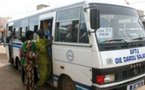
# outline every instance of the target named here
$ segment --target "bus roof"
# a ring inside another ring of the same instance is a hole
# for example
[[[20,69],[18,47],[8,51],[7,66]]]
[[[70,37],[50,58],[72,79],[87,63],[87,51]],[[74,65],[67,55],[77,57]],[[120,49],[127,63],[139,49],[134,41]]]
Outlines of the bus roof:
[[[84,0],[88,3],[96,3],[109,4],[118,5],[123,6],[127,6],[127,5],[124,0]]]
[[[125,6],[130,7],[128,6],[127,5],[124,1],[125,0],[82,0],[82,2],[77,2],[76,4],[76,2],[73,4],[69,4],[64,6],[52,7],[47,7],[45,8],[32,13],[29,13],[25,15],[12,19],[8,20],[8,22],[12,22],[18,20],[24,19],[28,17],[35,16],[39,15],[39,14],[48,12],[57,10],[62,8],[74,6],[75,4],[75,6],[78,5],[82,5],[86,3],[93,3],[108,4],[117,5],[121,6]]]

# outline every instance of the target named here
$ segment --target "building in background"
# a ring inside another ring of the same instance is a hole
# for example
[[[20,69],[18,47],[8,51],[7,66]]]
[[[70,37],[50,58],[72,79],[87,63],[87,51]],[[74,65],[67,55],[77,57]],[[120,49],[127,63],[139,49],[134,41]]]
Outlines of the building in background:
[[[50,6],[45,4],[44,4],[41,4],[37,5],[37,10],[38,10],[45,8]]]
[[[11,18],[9,17],[0,17],[0,43],[4,41],[5,31],[6,29],[6,25],[7,21]]]

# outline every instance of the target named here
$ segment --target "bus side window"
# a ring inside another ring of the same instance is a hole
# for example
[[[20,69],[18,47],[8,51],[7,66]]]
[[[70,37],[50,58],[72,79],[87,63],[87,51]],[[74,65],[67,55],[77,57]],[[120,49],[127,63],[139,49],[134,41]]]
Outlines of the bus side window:
[[[80,17],[81,7],[73,7],[75,8],[65,9],[57,12],[56,22],[55,33],[55,40],[61,42],[77,43],[79,42],[79,25]]]
[[[59,27],[59,21],[58,23],[57,21],[56,25],[55,29],[56,27],[55,32],[55,41],[61,41],[60,34],[59,30],[60,32]]]
[[[68,23],[70,24],[70,22],[58,22],[56,23],[55,36],[55,41],[63,42],[67,41],[66,40],[67,31]]]
[[[68,26],[71,27],[67,29],[71,29],[67,31],[71,31],[69,32],[70,34],[70,38],[69,36],[70,40],[67,42],[77,42],[78,34],[78,20],[74,20],[76,21],[72,21],[72,25]]]
[[[38,37],[37,34],[38,29],[38,25],[35,25],[34,28],[34,40],[36,41]]]
[[[25,27],[22,27],[21,34],[21,41],[24,42],[25,41],[25,37],[26,29]]]
[[[18,41],[19,39],[20,41],[20,31],[18,27],[16,29],[15,27],[14,34],[15,32],[14,39]]]
[[[25,37],[21,34],[23,34],[22,29],[24,28],[20,27],[19,34],[20,32],[19,36],[20,34],[20,39],[23,43],[25,41]]]
[[[85,23],[81,23],[80,26],[79,41],[81,43],[88,43],[88,34],[87,30],[86,25]]]
[[[87,29],[85,19],[83,11],[82,13],[83,9],[81,12],[80,24],[79,27],[80,31],[79,32],[79,43],[88,43],[89,41]]]
[[[12,32],[13,26],[9,26],[8,29],[8,30],[6,34],[7,38],[6,36],[6,43],[10,43],[9,42],[12,35]]]
[[[67,42],[77,42],[78,36],[78,20],[73,20],[75,21],[70,21],[58,22],[56,23],[55,38],[56,41]]]

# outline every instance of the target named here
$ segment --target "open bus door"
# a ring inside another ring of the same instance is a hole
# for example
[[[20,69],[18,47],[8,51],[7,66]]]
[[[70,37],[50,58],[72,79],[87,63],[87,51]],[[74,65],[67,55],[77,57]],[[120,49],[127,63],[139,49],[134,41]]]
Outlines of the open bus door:
[[[54,22],[53,18],[54,20],[53,15],[56,15],[54,13],[50,14],[51,13],[47,14],[44,14],[39,17],[39,23],[40,27],[39,28],[43,30],[44,30],[45,34],[45,38],[49,40],[50,40],[51,36],[52,38],[52,34],[53,30],[52,32],[53,28],[53,22]],[[52,44],[48,49],[48,56],[50,59],[50,61],[51,65],[50,63],[51,67],[51,72],[50,76],[48,80],[49,84],[50,84],[54,83],[52,81],[53,70],[52,67],[53,69],[52,62]]]

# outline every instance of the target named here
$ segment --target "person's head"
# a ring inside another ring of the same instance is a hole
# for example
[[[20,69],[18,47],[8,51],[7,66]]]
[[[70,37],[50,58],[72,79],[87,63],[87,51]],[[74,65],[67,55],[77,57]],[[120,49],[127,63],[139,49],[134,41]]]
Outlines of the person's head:
[[[44,31],[46,29],[48,29],[48,21],[43,21],[43,27]]]
[[[34,32],[29,30],[27,32],[26,30],[25,39],[28,40],[32,40],[33,38],[33,36]]]
[[[37,31],[38,36],[41,38],[45,37],[44,36],[44,30],[41,30],[41,29]]]
[[[69,25],[67,28],[68,32],[71,32],[73,29],[72,25]]]

